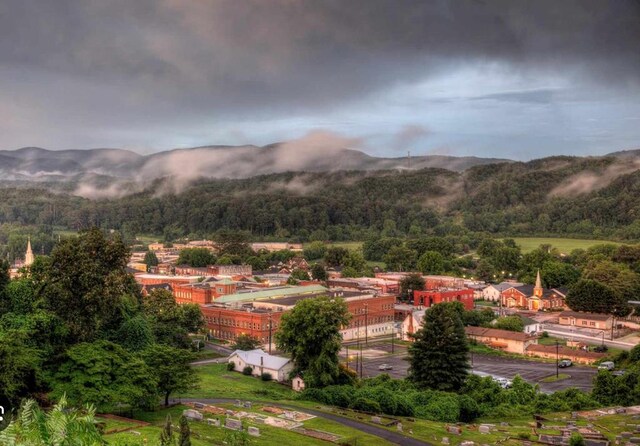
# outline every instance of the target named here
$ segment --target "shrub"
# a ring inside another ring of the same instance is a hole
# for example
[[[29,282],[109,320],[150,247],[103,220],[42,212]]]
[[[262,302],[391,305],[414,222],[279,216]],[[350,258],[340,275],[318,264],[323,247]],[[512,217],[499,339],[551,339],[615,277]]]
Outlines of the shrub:
[[[457,395],[455,394],[440,392],[433,392],[433,396],[430,400],[428,404],[420,406],[415,409],[415,416],[421,418],[433,421],[446,422],[458,422],[460,415],[460,408]]]
[[[474,399],[467,395],[460,395],[458,399],[459,399],[459,405],[460,409],[459,420],[466,423],[470,423],[482,415],[480,407]]]
[[[261,380],[264,381],[271,381],[273,378],[271,374],[267,372],[265,372],[261,374]]]
[[[247,376],[251,376],[253,371],[253,368],[250,366],[245,366],[242,371],[242,374]]]
[[[230,371],[235,371],[235,363],[233,362],[228,362],[227,365],[227,370]]]
[[[548,338],[549,336],[549,335],[547,331],[543,331],[541,334],[541,338]]]
[[[354,400],[350,408],[359,411],[373,413],[381,413],[381,408],[379,403],[370,399],[360,397]]]
[[[313,401],[320,402],[325,402],[325,395],[323,390],[316,388],[305,388],[300,394],[299,398],[303,400]]]
[[[582,436],[578,433],[573,433],[570,438],[569,442],[569,446],[585,446],[585,442]]]

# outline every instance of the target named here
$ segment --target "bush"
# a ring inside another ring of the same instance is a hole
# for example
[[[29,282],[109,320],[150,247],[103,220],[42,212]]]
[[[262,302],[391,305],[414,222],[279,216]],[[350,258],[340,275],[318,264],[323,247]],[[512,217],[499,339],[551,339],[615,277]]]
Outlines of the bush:
[[[459,399],[459,405],[460,409],[459,420],[466,423],[470,423],[482,415],[480,407],[474,399],[467,395],[460,395],[458,399]]]
[[[585,442],[582,436],[578,433],[573,433],[570,438],[569,442],[569,446],[584,446]]]
[[[251,376],[253,371],[253,368],[250,366],[245,366],[242,371],[242,374],[247,376]]]
[[[227,370],[230,371],[235,371],[235,363],[233,362],[228,362],[227,365]]]
[[[267,372],[265,372],[261,374],[261,380],[264,381],[271,381],[273,378],[271,374]]]
[[[381,408],[379,403],[370,399],[360,397],[354,400],[350,408],[359,411],[373,413],[381,413]]]
[[[543,331],[541,334],[541,338],[548,338],[549,336],[549,335],[547,331]]]

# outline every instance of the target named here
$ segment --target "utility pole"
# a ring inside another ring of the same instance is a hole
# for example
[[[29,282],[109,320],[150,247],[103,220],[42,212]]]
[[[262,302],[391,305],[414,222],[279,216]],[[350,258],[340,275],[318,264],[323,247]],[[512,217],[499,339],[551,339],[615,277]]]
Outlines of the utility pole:
[[[611,339],[613,342],[614,336],[615,319],[615,316],[613,316],[613,318],[611,330]]]
[[[346,364],[347,370],[349,367],[349,348],[347,344],[346,346]]]
[[[270,312],[269,317],[269,353],[271,356],[272,334],[272,315]]]
[[[395,326],[395,322],[393,322],[392,325],[392,336],[391,340],[392,354],[394,353],[395,337],[396,328]]]
[[[362,349],[362,345],[360,345],[360,353],[359,357],[360,365],[360,377],[362,380],[363,372],[363,366]]]
[[[560,356],[559,352],[560,344],[556,339],[556,379],[560,378]]]
[[[368,303],[365,303],[365,343],[368,347]]]

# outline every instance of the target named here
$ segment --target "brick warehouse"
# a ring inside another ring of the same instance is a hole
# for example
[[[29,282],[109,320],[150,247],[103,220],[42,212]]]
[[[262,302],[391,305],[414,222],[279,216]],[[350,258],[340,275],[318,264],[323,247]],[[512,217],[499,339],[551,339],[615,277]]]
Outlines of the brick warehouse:
[[[244,296],[244,301],[234,302],[232,297],[227,296],[227,302],[218,301],[201,307],[209,334],[216,338],[227,340],[232,340],[243,334],[248,334],[257,338],[266,345],[279,327],[281,318],[284,313],[293,309],[296,303],[301,300],[326,295],[343,298],[347,304],[349,312],[352,316],[349,326],[343,327],[341,331],[345,340],[377,336],[392,333],[394,311],[395,295],[378,295],[345,291],[329,291],[320,287],[307,287],[316,289],[310,292],[304,292],[304,287],[293,287],[300,289],[298,293],[287,296],[264,299],[247,300],[252,296]]]
[[[474,307],[474,290],[465,288],[461,289],[432,290],[418,291],[413,291],[413,305],[422,308],[428,308],[436,304],[447,302],[461,302],[466,310],[472,310]]]

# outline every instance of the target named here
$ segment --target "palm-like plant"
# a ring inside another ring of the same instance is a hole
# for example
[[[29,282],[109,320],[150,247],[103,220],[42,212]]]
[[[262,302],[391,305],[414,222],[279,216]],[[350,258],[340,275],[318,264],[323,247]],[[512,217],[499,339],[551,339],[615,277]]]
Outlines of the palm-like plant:
[[[40,409],[34,400],[28,400],[23,403],[18,416],[4,431],[0,432],[0,444],[10,446],[101,446],[106,444],[97,427],[95,417],[95,407],[89,406],[83,410],[67,407],[66,397],[63,396],[53,409],[47,412]]]

